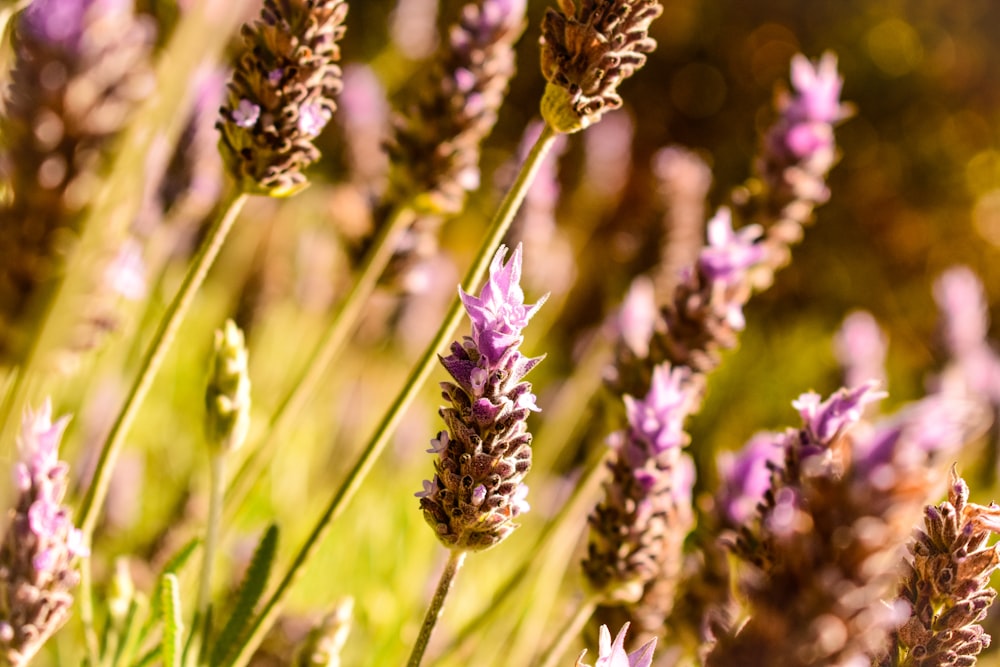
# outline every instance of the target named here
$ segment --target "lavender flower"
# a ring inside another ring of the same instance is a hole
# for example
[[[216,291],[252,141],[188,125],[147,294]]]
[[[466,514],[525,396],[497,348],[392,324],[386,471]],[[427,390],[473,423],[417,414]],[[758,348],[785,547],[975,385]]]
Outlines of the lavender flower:
[[[719,467],[722,480],[717,502],[717,511],[723,524],[731,528],[738,528],[754,517],[771,486],[771,479],[774,468],[784,463],[783,437],[779,434],[762,433],[754,436],[738,453],[725,453],[719,455]]]
[[[148,60],[153,35],[148,24],[133,16],[132,3],[125,0],[34,0],[19,17],[14,47],[15,61],[0,130],[4,152],[2,167],[10,195],[0,206],[0,360],[21,363],[32,338],[34,327],[82,224],[99,175],[108,162],[107,148],[125,125],[133,108],[150,93],[153,82]],[[115,322],[114,311],[101,301],[102,294],[92,294],[98,300],[79,309],[88,314],[83,326],[74,327],[73,351],[94,346],[96,335]],[[100,248],[109,261],[118,253],[114,247]],[[95,284],[92,291],[101,292],[104,286]]]
[[[627,653],[625,647],[625,637],[630,624],[625,623],[612,643],[607,625],[601,625],[599,640],[599,657],[594,667],[651,667],[656,642],[654,638],[632,653]],[[577,661],[576,667],[591,667],[582,662],[587,650],[583,650]]]
[[[247,192],[283,197],[296,193],[309,184],[302,170],[321,156],[313,143],[336,109],[333,98],[341,89],[341,71],[335,63],[341,58],[338,43],[345,31],[344,21],[349,7],[344,0],[264,0],[261,18],[243,27],[244,50],[234,71],[217,126],[221,132],[220,150],[227,167],[241,188]]]
[[[623,105],[616,86],[644,65],[647,54],[655,50],[657,42],[648,36],[649,24],[663,12],[658,0],[581,0],[579,5],[573,0],[559,0],[559,10],[547,9],[542,25],[541,71],[548,83],[541,107],[543,117],[554,130],[566,133],[578,131],[599,120],[604,113]]]
[[[671,301],[663,307],[649,343],[648,354],[639,356],[634,348],[619,345],[612,388],[619,393],[643,393],[648,386],[650,369],[663,362],[685,367],[701,373],[707,373],[719,365],[721,350],[735,348],[738,334],[746,324],[741,310],[751,294],[749,273],[763,258],[763,249],[755,242],[761,231],[755,225],[733,231],[730,212],[723,207],[708,224],[708,244],[701,249],[695,266],[682,273]]]
[[[507,263],[503,263],[508,248],[501,246],[490,265],[490,277],[477,297],[460,290],[461,299],[472,322],[472,334],[451,346],[451,353],[440,361],[455,381],[442,383],[443,395],[452,405],[439,410],[449,430],[440,432],[432,443],[436,455],[434,479],[424,482],[424,491],[417,493],[425,520],[434,528],[439,539],[450,549],[475,551],[487,549],[499,543],[517,527],[512,520],[529,509],[525,499],[527,488],[522,481],[531,465],[531,434],[527,432],[526,419],[530,411],[538,411],[530,383],[521,380],[542,358],[525,358],[518,349],[523,339],[521,332],[546,298],[527,306],[519,284],[522,258],[520,245]]]
[[[515,68],[514,44],[523,32],[526,0],[477,0],[463,6],[459,22],[452,27],[433,64],[414,79],[405,97],[407,103],[394,120],[394,129],[388,147],[391,162],[390,187],[385,199],[392,205],[413,208],[419,215],[408,231],[408,237],[397,253],[390,273],[406,282],[405,275],[435,254],[438,248],[437,236],[444,217],[462,211],[467,193],[480,187],[480,145],[493,129]]]
[[[711,170],[702,158],[695,153],[680,147],[671,146],[660,150],[653,156],[652,169],[657,178],[662,201],[666,209],[662,227],[665,239],[661,247],[660,262],[654,278],[658,293],[665,296],[671,295],[684,268],[690,266],[697,260],[704,232],[706,212],[706,198],[712,182]]]
[[[661,365],[654,370],[651,389],[643,400],[625,396],[628,429],[611,440],[616,454],[608,466],[612,476],[605,484],[605,495],[590,518],[590,538],[583,568],[590,587],[606,601],[618,604],[638,602],[646,585],[659,577],[669,580],[679,572],[680,552],[684,538],[692,526],[691,491],[694,481],[694,462],[680,452],[689,440],[683,429],[685,419],[697,402],[698,389],[688,370]]]
[[[747,624],[724,635],[708,657],[707,665],[729,665],[752,653],[755,665],[815,665],[860,663],[881,652],[891,632],[906,618],[906,605],[885,605],[895,589],[903,550],[915,519],[935,486],[934,460],[954,452],[968,434],[968,415],[937,397],[926,399],[893,417],[866,428],[859,423],[864,407],[882,395],[870,384],[854,389],[844,389],[824,401],[810,392],[795,402],[803,421],[802,429],[789,431],[783,440],[784,465],[774,467],[771,483],[757,518],[741,528],[735,551],[745,560],[747,570],[739,584],[750,605]]]
[[[985,506],[969,503],[969,487],[953,473],[948,501],[925,509],[924,529],[918,531],[910,549],[911,555],[900,599],[912,610],[908,619],[897,632],[895,645],[881,664],[909,667],[929,667],[941,665],[974,665],[978,654],[991,643],[981,624],[997,594],[989,585],[990,575],[1000,568],[1000,545],[986,546],[991,535],[1000,532],[1000,508],[995,504]]]
[[[88,554],[81,533],[72,524],[68,508],[61,504],[66,490],[67,464],[58,460],[58,447],[69,417],[51,422],[51,405],[47,400],[39,412],[26,411],[18,444],[22,459],[14,467],[14,483],[18,496],[11,523],[0,549],[0,649],[5,662],[17,667],[27,664],[46,641],[68,619],[73,599],[71,592],[80,579],[73,565],[74,558]]]
[[[830,195],[825,182],[827,174],[835,162],[836,150],[833,127],[850,115],[850,107],[839,101],[842,81],[838,74],[836,56],[828,52],[814,65],[801,55],[795,55],[791,65],[791,79],[794,93],[780,95],[777,106],[780,117],[764,136],[762,154],[758,160],[757,169],[766,187],[757,205],[767,222],[767,266],[773,271],[787,264],[790,255],[788,247],[801,239],[803,228],[810,220],[814,207],[825,202]],[[761,283],[769,281],[769,276],[760,275]]]
[[[875,380],[884,386],[886,375],[884,366],[887,352],[887,343],[886,336],[873,316],[865,311],[856,311],[849,314],[844,320],[835,338],[835,352],[838,360],[844,370],[844,383],[848,386],[853,386],[869,380]]]

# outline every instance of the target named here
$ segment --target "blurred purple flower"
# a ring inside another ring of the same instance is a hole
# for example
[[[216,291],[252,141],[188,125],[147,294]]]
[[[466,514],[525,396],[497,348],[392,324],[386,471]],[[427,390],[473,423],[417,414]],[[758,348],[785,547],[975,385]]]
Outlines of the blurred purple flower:
[[[835,354],[844,371],[844,385],[849,386],[856,386],[871,380],[879,381],[883,387],[886,376],[884,367],[887,350],[887,341],[886,336],[873,316],[865,311],[854,311],[845,318],[834,340]]]
[[[61,503],[66,492],[68,465],[58,459],[58,448],[69,417],[63,417],[52,423],[51,402],[47,400],[38,412],[26,411],[18,443],[21,459],[14,467],[14,478],[19,497],[12,513],[12,522],[0,547],[0,653],[5,664],[25,665],[52,634],[68,620],[72,603],[72,591],[79,579],[73,560],[89,554],[81,532],[73,525],[68,507]]]
[[[645,399],[639,400],[629,396],[624,397],[626,413],[630,428],[630,439],[640,439],[651,447],[646,459],[670,448],[681,447],[686,443],[686,435],[683,429],[685,419],[696,404],[697,398],[691,390],[688,381],[691,375],[690,370],[682,367],[673,369],[666,365],[659,365],[653,372],[650,390]]]
[[[720,517],[733,527],[737,527],[749,520],[756,512],[767,491],[771,488],[772,471],[774,466],[783,466],[785,455],[784,445],[785,435],[770,433],[759,433],[749,440],[740,452],[724,452],[719,455],[718,464],[721,482],[717,503]]]
[[[615,336],[639,357],[647,357],[649,350],[649,342],[653,334],[658,313],[653,282],[647,276],[639,276],[633,280],[614,322]]]
[[[837,71],[837,56],[831,52],[826,52],[814,66],[803,54],[796,54],[791,61],[791,80],[797,94],[790,102],[786,111],[787,117],[794,122],[806,121],[832,124],[848,116],[848,109],[839,101],[843,82]]]
[[[594,667],[651,667],[656,641],[655,637],[632,653],[627,653],[624,646],[625,637],[631,623],[625,623],[612,643],[608,628],[605,624],[600,627],[599,642],[599,657]],[[582,662],[587,650],[583,650],[577,661],[576,667],[590,667]]]
[[[821,403],[821,396],[813,392],[806,392],[791,404],[800,412],[804,425],[804,432],[812,444],[824,447],[829,445],[835,438],[860,420],[865,406],[888,396],[884,391],[876,391],[877,382],[868,382],[854,388],[843,388]]]
[[[980,347],[986,339],[989,324],[987,304],[982,284],[973,271],[966,266],[956,266],[945,271],[934,283],[933,294],[941,315],[941,336],[948,353],[957,359]]]
[[[707,244],[701,251],[699,258],[699,267],[710,280],[726,284],[734,284],[744,280],[746,271],[763,258],[763,247],[756,243],[763,231],[758,225],[750,225],[742,228],[738,231],[733,230],[730,209],[722,207],[707,224]]]

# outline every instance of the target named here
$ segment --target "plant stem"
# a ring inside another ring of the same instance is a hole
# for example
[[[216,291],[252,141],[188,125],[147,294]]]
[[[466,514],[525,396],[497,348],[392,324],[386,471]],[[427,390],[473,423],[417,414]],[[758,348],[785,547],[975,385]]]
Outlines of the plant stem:
[[[293,561],[284,577],[256,620],[252,631],[233,664],[239,666],[246,665],[276,616],[279,603],[317,548],[330,525],[339,517],[373,466],[405,412],[430,374],[437,358],[437,353],[454,335],[462,318],[462,302],[456,297],[438,332],[413,370],[346,479],[337,491]],[[551,148],[558,134],[546,125],[522,166],[517,178],[498,209],[478,253],[463,282],[466,292],[474,292],[480,285],[488,269],[496,248],[508,229],[545,156]]]
[[[541,667],[555,667],[571,643],[580,633],[583,627],[593,614],[597,604],[597,598],[592,596],[579,603],[575,614],[568,619],[564,627],[556,637],[554,642],[548,649],[539,663]]]
[[[247,198],[247,194],[239,194],[231,198],[225,212],[214,224],[208,232],[177,293],[165,312],[129,393],[107,438],[102,447],[93,478],[80,507],[81,529],[85,538],[89,541],[108,490],[112,471],[125,438],[143,401],[198,290]]]
[[[209,632],[208,621],[208,614],[210,599],[212,571],[222,522],[222,511],[226,481],[225,477],[227,452],[216,447],[212,455],[210,478],[210,499],[208,521],[206,529],[205,546],[199,584],[197,603],[192,630],[192,635],[198,638],[194,643],[194,650],[196,654],[201,652],[201,647],[206,646]],[[203,664],[199,658],[196,664]]]
[[[340,304],[323,336],[312,352],[309,360],[270,418],[265,433],[251,449],[246,460],[234,477],[232,487],[228,492],[229,506],[238,508],[256,480],[266,459],[263,455],[266,448],[300,412],[303,406],[356,325],[367,301],[376,288],[377,281],[391,260],[403,234],[416,217],[412,208],[405,206],[396,209],[372,243],[366,254],[351,290]]]
[[[452,551],[441,577],[425,616],[420,632],[412,650],[408,663],[408,667],[419,667],[422,660],[434,628],[441,614],[445,600],[451,588],[456,574],[463,564],[467,553],[463,551]]]

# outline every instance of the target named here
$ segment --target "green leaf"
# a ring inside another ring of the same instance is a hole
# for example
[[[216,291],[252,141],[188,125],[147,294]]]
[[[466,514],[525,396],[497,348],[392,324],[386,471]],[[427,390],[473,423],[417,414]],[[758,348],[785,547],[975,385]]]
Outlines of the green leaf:
[[[179,592],[179,582],[176,574],[166,574],[163,579],[158,597],[161,603],[163,628],[162,654],[164,667],[181,667],[182,661],[182,628],[181,608]]]
[[[240,646],[250,626],[254,608],[265,590],[276,552],[278,533],[277,525],[271,524],[259,544],[240,587],[234,608],[230,614],[229,620],[223,628],[213,646],[210,663],[211,667],[220,667],[226,664]]]
[[[187,562],[201,543],[200,538],[194,538],[187,543],[166,563],[157,580],[156,587],[152,596],[149,616],[147,622],[143,628],[138,643],[142,646],[148,634],[152,628],[152,624],[158,620],[162,614],[161,599],[159,594],[166,576],[171,575],[177,575]]]

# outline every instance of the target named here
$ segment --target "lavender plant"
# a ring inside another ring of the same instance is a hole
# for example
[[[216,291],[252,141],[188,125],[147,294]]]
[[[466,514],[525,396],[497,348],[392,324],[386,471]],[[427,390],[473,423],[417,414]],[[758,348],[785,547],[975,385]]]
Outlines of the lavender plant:
[[[26,411],[18,444],[21,457],[13,472],[17,495],[16,503],[0,549],[0,642],[3,663],[18,667],[28,664],[42,647],[70,618],[74,590],[79,582],[79,575],[75,568],[75,559],[89,554],[82,533],[73,525],[69,508],[62,504],[67,487],[68,464],[59,460],[59,446],[69,417],[62,417],[53,423],[51,403],[46,401],[38,412]]]
[[[834,128],[850,114],[834,55],[792,57],[790,87],[777,93],[774,123],[755,107],[796,50],[816,52],[851,5],[767,10],[639,0],[560,0],[536,15],[524,0],[389,1],[290,0],[130,3],[125,0],[27,0],[0,9],[5,106],[0,114],[0,441],[20,444],[0,551],[0,664],[88,664],[97,667],[391,664],[433,656],[440,665],[567,664],[572,642],[597,648],[597,666],[664,665],[989,665],[998,508],[971,502],[969,488],[948,467],[975,472],[976,494],[994,493],[996,446],[977,442],[998,403],[990,244],[997,240],[995,166],[984,96],[993,44],[980,35],[1000,9],[949,7],[946,21],[912,20],[902,8],[851,15],[865,37],[842,60],[861,118],[834,141]],[[286,284],[322,284],[323,297],[308,304],[278,293],[252,315],[240,290],[265,254]],[[829,385],[837,357],[848,390],[799,395],[797,428],[768,433],[770,402]],[[461,285],[449,307],[399,277],[433,253],[431,284]],[[778,275],[831,189],[839,196],[799,264]],[[901,400],[916,393],[925,366],[929,395],[881,417],[879,379]],[[440,431],[422,386],[440,363],[446,369]],[[940,275],[933,292],[941,314],[936,335],[923,307],[920,270]],[[949,95],[898,109],[902,94],[944,80]],[[21,412],[47,395],[82,417],[76,429],[44,408]],[[546,364],[521,352],[525,325],[534,318]],[[428,473],[420,442],[434,432],[432,470],[416,503],[406,490]],[[826,327],[851,307],[872,313],[848,317],[830,356]],[[949,228],[935,236],[941,184],[949,186]],[[442,544],[449,554],[439,583],[427,582]],[[540,73],[514,64],[539,43]],[[322,272],[310,269],[315,238],[328,256]],[[553,294],[545,310],[525,302],[525,292]],[[73,365],[47,363],[69,340]],[[920,177],[920,193],[910,201],[899,184]],[[227,85],[222,60],[227,49],[237,57]],[[96,353],[94,332],[114,328]],[[599,388],[608,365],[611,400]],[[431,598],[423,624],[413,610]],[[747,146],[759,126],[759,156]]]

